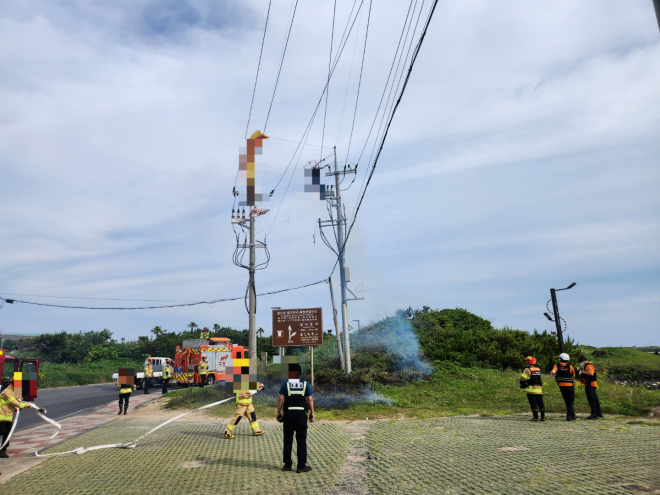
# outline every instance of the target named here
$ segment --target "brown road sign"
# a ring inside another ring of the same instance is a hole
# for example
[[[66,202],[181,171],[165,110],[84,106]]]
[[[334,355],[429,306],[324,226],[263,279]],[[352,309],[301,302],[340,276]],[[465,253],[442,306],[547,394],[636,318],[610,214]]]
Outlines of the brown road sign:
[[[315,346],[323,344],[322,313],[322,308],[308,308],[306,309],[287,309],[273,310],[273,331],[272,344],[274,347],[297,346]]]

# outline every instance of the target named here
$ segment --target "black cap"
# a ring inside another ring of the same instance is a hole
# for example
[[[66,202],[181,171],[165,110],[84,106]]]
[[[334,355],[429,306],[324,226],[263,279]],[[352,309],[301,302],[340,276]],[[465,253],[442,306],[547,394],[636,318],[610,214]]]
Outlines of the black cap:
[[[583,355],[578,358],[578,362],[581,363],[587,361],[587,357]]]

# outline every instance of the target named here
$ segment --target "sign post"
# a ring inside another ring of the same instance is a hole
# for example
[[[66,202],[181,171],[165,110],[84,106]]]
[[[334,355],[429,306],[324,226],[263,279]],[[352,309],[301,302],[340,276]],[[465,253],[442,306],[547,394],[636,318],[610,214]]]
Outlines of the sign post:
[[[305,308],[301,309],[273,309],[272,342],[273,347],[280,347],[281,350],[280,354],[283,355],[284,347],[293,346],[309,346],[310,350],[310,363],[311,385],[314,386],[313,358],[313,347],[319,345],[323,344],[322,308]]]

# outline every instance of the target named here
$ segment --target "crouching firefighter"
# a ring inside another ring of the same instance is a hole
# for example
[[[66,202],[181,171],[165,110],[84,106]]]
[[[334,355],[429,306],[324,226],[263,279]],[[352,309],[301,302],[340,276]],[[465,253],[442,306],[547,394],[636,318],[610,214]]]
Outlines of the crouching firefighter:
[[[257,419],[255,410],[252,403],[252,393],[248,390],[244,390],[237,394],[235,415],[228,424],[224,433],[224,437],[228,439],[232,439],[235,437],[232,432],[244,415],[250,423],[253,435],[256,436],[262,435],[266,432],[260,428]],[[262,391],[266,387],[261,383],[257,382],[257,390]]]
[[[536,365],[536,358],[529,356],[526,359],[527,366],[523,371],[520,377],[520,388],[526,392],[533,416],[529,421],[539,422],[539,410],[540,412],[540,421],[545,421],[545,410],[544,406],[541,374],[541,370]]]

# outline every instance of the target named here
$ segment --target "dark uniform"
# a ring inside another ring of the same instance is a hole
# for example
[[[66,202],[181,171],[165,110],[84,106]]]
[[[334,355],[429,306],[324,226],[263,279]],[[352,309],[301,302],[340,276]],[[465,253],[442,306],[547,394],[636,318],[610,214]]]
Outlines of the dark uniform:
[[[297,459],[298,457],[297,469],[301,470],[306,467],[307,459],[307,447],[306,443],[308,423],[307,411],[310,409],[306,398],[313,395],[312,388],[308,382],[301,380],[299,381],[289,381],[281,386],[279,394],[284,396],[283,409],[284,409],[283,420],[283,433],[284,437],[283,446],[283,462],[286,468],[291,468],[293,463],[292,456],[293,437],[295,432],[297,448]]]
[[[584,385],[587,398],[591,411],[591,415],[586,419],[595,419],[599,417],[603,417],[597,393],[597,374],[594,365],[588,361],[583,361],[584,367],[584,372],[590,373],[593,375],[588,376],[583,373],[580,373],[580,380]]]
[[[132,392],[136,389],[136,385],[123,384],[120,386],[119,401],[119,410],[118,415],[122,414],[126,415],[129,404],[129,400]],[[123,411],[121,410],[123,406]]]
[[[575,392],[574,381],[575,371],[573,367],[566,362],[561,361],[557,364],[555,364],[551,373],[554,375],[566,407],[566,420],[569,421],[577,419],[574,410]]]
[[[541,371],[536,365],[534,360],[534,364],[530,363],[528,367],[524,369],[520,377],[520,386],[526,393],[533,415],[530,421],[539,421],[539,410],[541,414],[540,421],[545,421],[545,410],[543,398]]]

